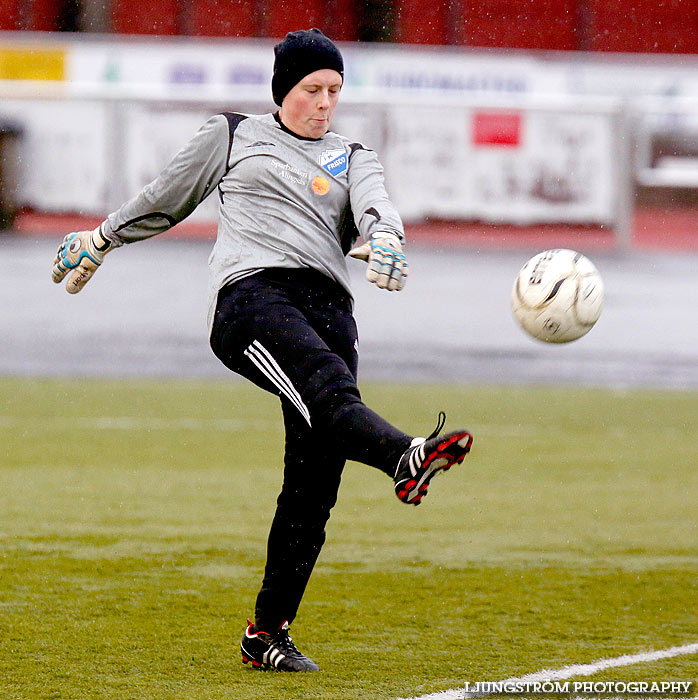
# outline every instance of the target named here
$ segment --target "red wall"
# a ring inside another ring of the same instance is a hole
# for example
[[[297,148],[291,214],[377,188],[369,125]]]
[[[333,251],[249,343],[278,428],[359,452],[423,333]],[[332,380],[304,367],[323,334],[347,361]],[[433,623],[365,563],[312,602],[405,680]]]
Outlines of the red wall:
[[[3,0],[0,3],[0,30],[15,30],[21,28],[19,14],[19,10],[20,0]]]
[[[112,30],[117,33],[173,35],[178,33],[178,5],[177,0],[115,0],[112,4]]]
[[[283,37],[288,32],[311,27],[323,28],[326,2],[322,0],[307,0],[303,2],[295,2],[291,0],[283,0],[279,2],[270,2],[264,18],[263,35],[269,37]]]
[[[471,46],[530,49],[572,50],[577,48],[577,0],[468,0],[462,11],[462,23],[457,42]]]
[[[232,0],[111,0],[111,28],[116,33],[246,37],[261,36],[278,38],[295,29],[317,26],[337,41],[359,41],[362,12],[371,12],[372,22],[386,27],[392,41],[419,44],[445,44],[502,48],[673,53],[698,53],[698,0],[392,0],[393,11],[380,18],[376,13],[389,12],[390,0]],[[0,0],[0,30],[22,29],[54,32],[65,0]]]
[[[59,0],[0,0],[0,30],[18,30],[23,29],[41,31],[52,31],[56,29],[59,10]]]
[[[436,2],[425,2],[425,0],[399,0],[396,5],[394,40],[403,43],[428,44],[444,44],[448,43],[451,24],[450,18],[451,10],[448,4]]]
[[[590,31],[590,49],[597,51],[609,51],[673,53],[698,53],[698,2],[694,0],[632,0],[626,3],[607,0],[589,0]]]
[[[335,0],[331,3],[325,3],[326,7],[325,22],[317,26],[336,41],[355,41],[357,38],[357,25],[359,14],[359,8],[356,0]],[[302,28],[297,26],[294,29]]]
[[[254,0],[197,0],[191,7],[188,23],[187,33],[193,35],[208,36],[250,37],[256,34],[256,8]]]
[[[698,53],[698,0],[452,0],[448,2],[431,2],[427,0],[396,0],[396,8],[394,40],[409,43],[432,44],[451,44],[485,47],[531,49],[679,53]]]

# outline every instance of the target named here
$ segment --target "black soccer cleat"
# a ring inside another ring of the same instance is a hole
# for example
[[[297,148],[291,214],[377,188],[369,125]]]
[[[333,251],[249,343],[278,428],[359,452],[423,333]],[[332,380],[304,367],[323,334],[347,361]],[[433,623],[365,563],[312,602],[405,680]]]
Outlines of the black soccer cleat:
[[[252,667],[259,669],[273,669],[290,672],[319,671],[319,666],[309,658],[304,655],[297,649],[288,633],[288,623],[284,622],[273,635],[263,631],[254,632],[254,625],[248,619],[248,626],[245,631],[241,644],[242,660],[243,664],[251,663]]]
[[[394,479],[396,496],[405,503],[418,505],[426,494],[431,480],[436,475],[449,469],[455,464],[461,463],[470,450],[473,439],[471,434],[466,430],[454,431],[441,437],[437,437],[445,422],[445,414],[441,411],[437,428],[428,438],[416,438],[399,460]]]

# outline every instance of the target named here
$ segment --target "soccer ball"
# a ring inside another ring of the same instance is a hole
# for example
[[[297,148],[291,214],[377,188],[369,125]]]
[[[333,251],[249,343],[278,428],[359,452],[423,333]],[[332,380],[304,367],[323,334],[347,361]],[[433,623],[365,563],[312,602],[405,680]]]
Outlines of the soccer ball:
[[[530,259],[519,272],[512,289],[511,302],[513,314],[520,326],[529,334],[539,340],[552,343],[566,343],[580,338],[592,328],[601,314],[604,296],[603,283],[598,271],[588,258],[577,252],[565,249],[543,251]]]

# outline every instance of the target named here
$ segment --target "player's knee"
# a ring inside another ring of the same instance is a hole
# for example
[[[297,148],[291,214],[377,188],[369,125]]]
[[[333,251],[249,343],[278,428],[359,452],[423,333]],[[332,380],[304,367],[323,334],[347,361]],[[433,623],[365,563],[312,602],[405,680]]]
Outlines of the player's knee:
[[[342,412],[346,406],[361,402],[361,396],[354,378],[344,362],[336,356],[320,364],[315,368],[306,386],[303,397],[309,410],[313,427],[326,428],[334,423],[338,414]]]

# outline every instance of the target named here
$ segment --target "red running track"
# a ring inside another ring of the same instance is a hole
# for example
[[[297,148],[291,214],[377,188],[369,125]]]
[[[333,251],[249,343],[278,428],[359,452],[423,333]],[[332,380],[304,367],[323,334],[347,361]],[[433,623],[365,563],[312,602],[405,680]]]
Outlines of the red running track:
[[[543,249],[554,247],[581,248],[585,250],[612,250],[618,247],[612,229],[565,225],[516,226],[478,223],[452,222],[428,222],[406,226],[406,233],[410,244],[428,246],[478,248],[491,250],[524,249]],[[698,251],[698,209],[659,209],[643,208],[635,211],[631,247],[636,250]],[[77,214],[42,214],[25,212],[18,215],[12,230],[19,235],[60,236],[68,232],[94,228],[101,222],[101,218],[81,216]],[[182,239],[213,239],[216,234],[216,226],[185,221],[175,227],[165,235]]]

